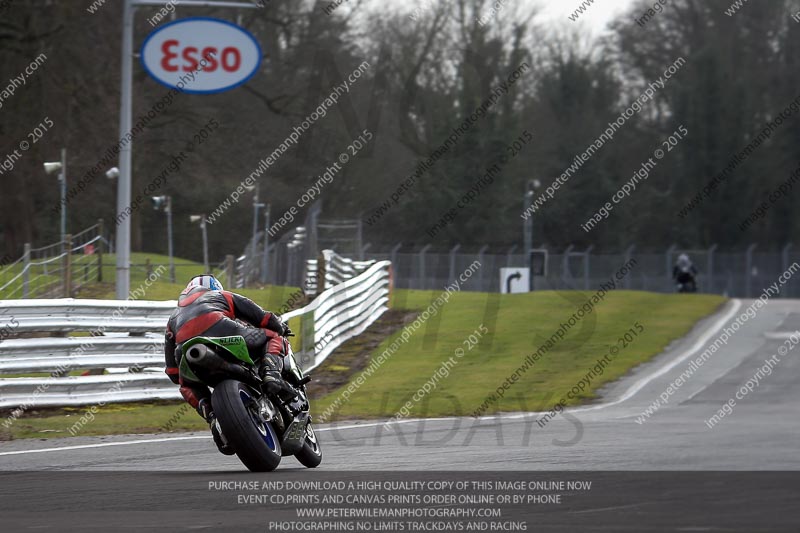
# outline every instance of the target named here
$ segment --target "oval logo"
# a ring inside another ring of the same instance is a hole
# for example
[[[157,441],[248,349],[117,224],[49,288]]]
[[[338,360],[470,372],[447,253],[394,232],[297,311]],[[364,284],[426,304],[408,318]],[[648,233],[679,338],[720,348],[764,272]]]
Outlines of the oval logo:
[[[190,93],[206,94],[227,91],[244,83],[257,73],[261,60],[261,49],[257,41],[249,32],[227,21],[204,17],[194,17],[175,21],[165,25],[150,34],[143,43],[140,56],[144,67],[150,76],[163,85]]]

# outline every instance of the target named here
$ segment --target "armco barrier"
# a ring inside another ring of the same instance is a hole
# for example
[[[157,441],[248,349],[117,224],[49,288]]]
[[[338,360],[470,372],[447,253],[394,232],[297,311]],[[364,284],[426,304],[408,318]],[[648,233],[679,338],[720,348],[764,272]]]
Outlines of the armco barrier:
[[[324,290],[332,288],[360,274],[376,263],[376,261],[358,261],[343,257],[330,250],[323,250],[317,259],[308,260],[306,267],[306,280],[304,289],[306,294],[313,295],[318,293],[320,287]]]
[[[168,317],[177,302],[120,301],[58,299],[54,300],[20,300],[0,301],[0,326],[15,334],[94,332],[95,336],[72,336],[0,339],[0,408],[77,405],[180,398],[177,388],[163,373],[163,331]],[[391,264],[387,260],[373,264],[361,274],[322,293],[309,305],[282,315],[285,320],[299,321],[298,337],[292,340],[298,363],[305,371],[315,368],[345,341],[361,333],[388,309]],[[70,376],[65,374],[89,369],[107,369],[109,374]],[[3,374],[47,373],[44,377],[2,377]]]

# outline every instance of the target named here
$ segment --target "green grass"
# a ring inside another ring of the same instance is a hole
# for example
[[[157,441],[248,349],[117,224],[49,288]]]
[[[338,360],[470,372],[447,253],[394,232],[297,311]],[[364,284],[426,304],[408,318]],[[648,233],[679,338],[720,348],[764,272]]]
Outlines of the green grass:
[[[133,252],[131,256],[131,288],[135,288],[139,284],[145,281],[147,277],[147,264],[149,260],[153,270],[159,265],[169,266],[169,256],[149,253]],[[176,280],[179,284],[183,281],[183,285],[194,276],[207,273],[202,263],[195,262],[181,258],[174,258],[175,266]],[[113,282],[115,278],[116,262],[116,254],[103,254],[103,280]],[[224,272],[217,268],[212,262],[210,266],[211,272],[225,281]],[[161,274],[160,279],[169,281],[169,270],[167,269]]]
[[[586,300],[592,293],[571,293],[541,292],[501,296],[465,292],[455,294],[437,317],[430,319],[346,401],[342,403],[331,419],[393,416],[426,383],[457,348],[467,349],[464,340],[484,323],[491,331],[466,353],[432,391],[410,409],[410,416],[470,415],[548,338],[580,307],[581,303],[564,298]],[[710,314],[724,302],[723,297],[700,295],[670,295],[628,291],[613,291],[588,315],[545,355],[520,377],[498,402],[489,406],[486,414],[502,411],[548,410],[578,383],[637,320],[645,331],[617,355],[601,376],[576,399],[567,399],[567,406],[596,398],[596,391],[603,385],[624,375],[631,369],[659,353],[672,341],[686,334],[699,319]],[[407,308],[423,310],[438,293],[398,290],[394,300],[403,299]],[[338,399],[346,386],[315,402],[314,411],[319,414]],[[491,316],[486,314],[487,300],[499,301],[496,323],[490,324]],[[401,335],[397,333],[385,341],[372,356],[378,355]]]
[[[140,433],[160,433],[188,431],[208,430],[208,425],[187,403],[171,403],[133,404],[116,404],[95,408],[97,412],[90,412],[91,406],[74,407],[35,413],[35,416],[27,415],[15,420],[6,433],[12,435],[14,439],[33,438],[52,438],[76,436],[87,436]],[[74,436],[69,429],[78,423]],[[0,433],[3,429],[4,417],[0,422]],[[78,422],[83,418],[84,423]]]

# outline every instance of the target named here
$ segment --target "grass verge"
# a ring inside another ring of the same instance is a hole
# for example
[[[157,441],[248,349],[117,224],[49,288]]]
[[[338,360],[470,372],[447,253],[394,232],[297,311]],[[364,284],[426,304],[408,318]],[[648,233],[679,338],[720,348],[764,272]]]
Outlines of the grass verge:
[[[315,402],[315,412],[331,412],[326,420],[394,416],[407,401],[412,401],[408,417],[426,417],[473,414],[523,363],[525,359],[549,339],[593,294],[578,292],[543,292],[509,295],[464,292],[455,294],[438,314],[427,321],[376,371],[363,382],[347,401],[342,401],[346,385]],[[712,313],[725,301],[722,297],[706,295],[673,295],[628,291],[612,291],[575,325],[510,386],[503,397],[487,406],[483,414],[514,411],[547,410],[573,388],[637,321],[644,328],[582,392],[565,404],[572,405],[593,400],[602,386],[623,376],[633,368],[663,351],[670,342],[684,336],[698,320]],[[439,293],[416,291],[397,291],[395,304],[423,311]],[[372,355],[378,356],[402,335],[398,332],[385,340]],[[468,341],[471,334],[475,340],[481,324],[489,330],[475,343]],[[441,372],[443,362],[452,357],[456,364]],[[413,397],[428,382],[429,392]],[[457,349],[466,350],[462,358],[454,357]],[[355,383],[361,376],[360,372],[349,384]]]
[[[208,430],[208,426],[188,404],[175,402],[156,402],[150,403],[112,404],[100,407],[84,406],[54,409],[31,410],[5,428],[6,418],[0,419],[0,432],[5,433],[5,438],[1,440],[32,438],[55,438],[75,436],[91,436],[116,434],[161,433],[188,431]]]

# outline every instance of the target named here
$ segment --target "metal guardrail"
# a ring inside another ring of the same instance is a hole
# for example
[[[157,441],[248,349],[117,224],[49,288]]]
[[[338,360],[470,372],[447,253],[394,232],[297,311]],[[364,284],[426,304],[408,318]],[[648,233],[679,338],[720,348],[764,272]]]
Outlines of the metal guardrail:
[[[0,408],[79,405],[180,398],[177,388],[163,373],[163,330],[176,302],[80,300],[75,299],[0,301],[0,309],[5,310],[6,322],[13,320],[17,325],[12,332],[51,333],[86,332],[91,336],[19,338],[0,340]],[[295,319],[300,321],[298,337],[294,342],[298,363],[305,371],[315,368],[345,341],[362,332],[388,309],[391,262],[383,261],[374,264],[361,274],[324,292],[309,305],[282,315],[285,320]],[[65,376],[69,371],[106,368],[108,375]],[[1,378],[3,374],[25,374],[44,373],[50,376]]]
[[[0,374],[21,374],[45,372],[50,373],[55,369],[68,369],[72,371],[103,368],[121,368],[151,366],[163,366],[163,334],[155,337],[81,337],[20,339],[8,340],[0,344]]]
[[[381,261],[374,264],[362,273],[324,292],[307,306],[284,315],[284,319],[299,317],[301,321],[300,337],[301,347],[296,352],[297,363],[306,371],[317,367],[337,348],[347,340],[361,333],[388,309],[390,289],[391,265],[390,261]]]
[[[162,331],[169,315],[175,307],[177,301],[154,302],[131,300],[124,301],[108,300],[77,300],[73,298],[44,300],[7,300],[0,303],[6,316],[14,317],[17,323],[16,332],[84,332],[107,333],[111,332],[142,333]],[[0,354],[4,345],[0,344]]]
[[[306,294],[316,295],[321,285],[324,291],[363,273],[377,261],[358,261],[343,257],[330,250],[323,250],[318,259],[307,260],[306,271],[306,280],[304,288]]]
[[[116,403],[136,401],[180,399],[181,396],[176,386],[162,373],[147,373],[93,376],[81,376],[37,378],[20,378],[0,380],[0,407],[69,406],[78,405]]]
[[[177,301],[152,301],[132,300],[120,301],[64,298],[66,299],[5,300],[0,302],[0,306],[7,316],[13,316],[18,320],[54,318],[66,319],[91,318],[112,318],[115,311],[119,311],[120,316],[129,312],[135,313],[135,317],[125,316],[126,320],[133,318],[161,318],[166,319],[174,309]]]

